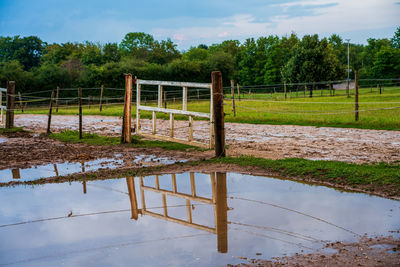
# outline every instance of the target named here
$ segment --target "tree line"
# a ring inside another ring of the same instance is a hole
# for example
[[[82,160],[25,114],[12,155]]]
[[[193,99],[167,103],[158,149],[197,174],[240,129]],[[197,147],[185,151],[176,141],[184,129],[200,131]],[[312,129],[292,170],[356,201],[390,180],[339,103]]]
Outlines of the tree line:
[[[120,43],[109,43],[103,44],[90,42],[76,43],[47,43],[35,36],[22,37],[18,36],[8,37],[0,37],[0,87],[5,87],[8,80],[16,81],[18,91],[25,92],[53,89],[58,85],[62,88],[95,87],[103,86],[117,88],[124,88],[123,73],[130,73],[144,79],[203,82],[210,82],[210,72],[216,70],[222,71],[225,85],[229,85],[229,80],[233,79],[242,85],[276,84],[286,82],[312,82],[347,79],[347,43],[336,33],[327,38],[321,38],[317,35],[306,35],[300,39],[294,32],[288,36],[279,37],[275,35],[257,38],[249,38],[243,42],[236,40],[229,40],[208,46],[203,44],[191,47],[185,51],[179,51],[176,44],[171,39],[156,41],[152,35],[141,32],[127,33]],[[400,78],[400,26],[391,39],[368,39],[366,44],[349,44],[350,64],[351,70],[359,70],[360,78]]]

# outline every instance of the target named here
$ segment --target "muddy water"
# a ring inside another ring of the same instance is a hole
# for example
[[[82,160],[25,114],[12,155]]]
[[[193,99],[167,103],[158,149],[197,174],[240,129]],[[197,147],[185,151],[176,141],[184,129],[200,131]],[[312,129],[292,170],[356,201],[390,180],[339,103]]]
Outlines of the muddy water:
[[[102,169],[113,169],[125,165],[134,166],[132,165],[147,167],[153,164],[172,164],[178,162],[185,162],[185,160],[178,161],[164,157],[158,157],[154,155],[138,155],[130,162],[125,162],[121,159],[119,159],[117,154],[117,158],[100,158],[95,160],[78,162],[69,162],[50,164],[43,165],[26,168],[22,168],[6,169],[0,170],[0,183],[5,183],[13,181],[31,181],[43,178],[58,176],[65,176],[71,174],[82,172],[82,173]]]
[[[392,230],[399,230],[400,212],[400,202],[363,194],[343,192],[320,186],[314,186],[283,180],[230,173],[226,174],[214,173],[210,174],[187,173],[180,174],[94,181],[34,186],[0,187],[0,265],[10,264],[20,266],[111,266],[131,265],[138,266],[213,266],[244,262],[249,258],[268,258],[296,253],[323,251],[323,241],[354,241],[359,239],[359,235],[390,235]]]
[[[2,137],[0,137],[0,143],[8,142],[7,141],[7,139]]]

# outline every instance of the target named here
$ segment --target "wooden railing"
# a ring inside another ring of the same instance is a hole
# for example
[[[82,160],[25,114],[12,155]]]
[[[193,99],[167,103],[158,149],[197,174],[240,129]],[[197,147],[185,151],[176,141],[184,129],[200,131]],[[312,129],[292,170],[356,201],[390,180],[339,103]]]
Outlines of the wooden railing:
[[[203,147],[207,147],[211,149],[214,147],[213,111],[213,96],[212,98],[213,91],[212,84],[208,83],[177,82],[171,81],[160,81],[144,80],[136,79],[137,96],[136,103],[137,104],[136,121],[136,132],[137,134],[151,137],[163,140],[176,142]],[[205,113],[190,111],[187,110],[188,94],[188,88],[203,88],[210,89],[210,113]],[[162,108],[163,92],[165,86],[182,87],[182,110]],[[197,117],[209,119],[210,123],[210,134],[209,143],[207,144],[195,141],[193,137],[194,122],[193,117]],[[154,85],[158,86],[158,103],[157,107],[153,107],[141,105],[141,85]],[[187,140],[176,138],[174,135],[174,115],[180,115],[189,116],[189,121],[188,130],[189,132]],[[157,112],[170,114],[170,125],[169,136],[165,136],[157,134]],[[141,132],[140,113],[141,110],[152,112],[152,129],[151,134]]]

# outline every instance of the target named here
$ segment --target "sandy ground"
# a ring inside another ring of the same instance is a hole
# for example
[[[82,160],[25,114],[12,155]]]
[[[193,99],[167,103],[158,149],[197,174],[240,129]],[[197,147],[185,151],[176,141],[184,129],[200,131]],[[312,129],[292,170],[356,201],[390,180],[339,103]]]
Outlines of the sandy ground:
[[[303,126],[281,125],[259,125],[232,123],[225,123],[226,142],[229,147],[227,155],[253,155],[259,157],[275,159],[283,158],[298,157],[315,160],[332,160],[359,163],[382,162],[400,162],[400,132],[396,131],[373,130]],[[83,131],[93,132],[106,135],[119,135],[121,131],[121,118],[104,116],[83,116]],[[36,132],[45,131],[47,124],[47,115],[36,115],[26,114],[16,116],[15,124]],[[68,129],[76,130],[78,126],[78,116],[58,116],[52,117],[52,131],[60,131]],[[209,122],[195,121],[194,126],[194,138],[198,141],[206,142],[209,137]],[[187,138],[188,134],[187,121],[175,121],[175,136],[179,138]],[[169,130],[169,121],[158,120],[158,134],[168,135]],[[142,124],[142,131],[150,133],[151,129],[151,121],[143,119]]]
[[[333,266],[337,267],[348,266],[383,266],[387,267],[392,266],[400,266],[400,240],[389,237],[381,237],[371,238],[363,237],[358,243],[343,243],[339,242],[335,243],[330,243],[325,246],[328,248],[332,248],[338,252],[334,253],[297,254],[293,256],[289,257],[276,258],[272,261],[266,260],[249,260],[249,263],[236,265],[227,265],[231,267],[235,266],[239,267],[252,266],[294,266],[298,267],[313,266]]]

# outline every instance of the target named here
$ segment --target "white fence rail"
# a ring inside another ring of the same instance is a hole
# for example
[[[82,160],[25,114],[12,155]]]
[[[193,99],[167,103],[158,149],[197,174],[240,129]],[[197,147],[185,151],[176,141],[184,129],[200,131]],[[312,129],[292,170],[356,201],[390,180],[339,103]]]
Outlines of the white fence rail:
[[[136,133],[140,135],[147,136],[159,139],[203,147],[209,147],[210,149],[214,147],[213,111],[213,89],[211,83],[197,83],[187,82],[165,81],[160,81],[144,80],[136,79],[136,86],[137,91],[136,100],[137,107],[136,118]],[[210,113],[205,113],[190,111],[187,110],[188,94],[188,88],[205,88],[210,89]],[[162,108],[164,86],[165,87],[182,87],[182,110]],[[210,122],[210,138],[208,144],[198,142],[193,140],[193,131],[194,117],[208,118]],[[158,86],[158,107],[153,107],[141,105],[141,85],[151,85]],[[174,137],[174,118],[175,114],[180,115],[184,115],[189,117],[189,126],[188,124],[189,131],[188,140],[179,139]],[[170,127],[169,136],[164,136],[157,134],[157,112],[170,114]],[[140,112],[141,110],[146,111],[152,111],[152,130],[151,134],[144,133],[141,131]]]

